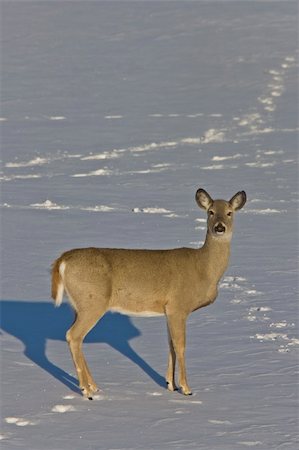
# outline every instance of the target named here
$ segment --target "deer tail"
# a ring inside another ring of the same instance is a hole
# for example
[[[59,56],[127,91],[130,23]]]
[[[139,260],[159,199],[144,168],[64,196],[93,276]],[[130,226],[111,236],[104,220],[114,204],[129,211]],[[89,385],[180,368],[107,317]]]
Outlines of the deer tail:
[[[52,284],[51,289],[52,297],[55,303],[55,306],[58,307],[61,305],[63,298],[64,288],[63,275],[65,268],[65,262],[59,258],[53,263],[52,268]]]

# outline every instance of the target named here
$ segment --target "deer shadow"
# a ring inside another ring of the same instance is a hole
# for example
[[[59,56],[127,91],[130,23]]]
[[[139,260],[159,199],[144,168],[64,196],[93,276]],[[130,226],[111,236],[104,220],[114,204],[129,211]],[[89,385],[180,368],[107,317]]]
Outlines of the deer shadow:
[[[5,300],[0,301],[1,321],[1,326],[2,330],[20,340],[24,345],[24,355],[34,363],[46,371],[73,391],[79,392],[78,380],[50,361],[46,354],[47,340],[53,340],[66,341],[65,336],[67,330],[71,325],[75,316],[68,304],[62,304],[60,308],[54,308],[52,303],[46,302],[37,302]],[[107,312],[86,337],[83,343],[106,343],[126,357],[138,366],[156,383],[160,386],[166,387],[165,379],[150,366],[142,357],[138,355],[130,345],[129,341],[141,335],[141,333],[132,322],[130,318],[121,314]]]

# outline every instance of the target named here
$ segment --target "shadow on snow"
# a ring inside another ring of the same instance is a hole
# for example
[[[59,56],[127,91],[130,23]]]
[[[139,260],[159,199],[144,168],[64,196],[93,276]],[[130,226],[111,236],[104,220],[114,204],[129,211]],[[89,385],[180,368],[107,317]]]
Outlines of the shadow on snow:
[[[48,339],[64,341],[66,332],[73,322],[74,315],[68,304],[62,304],[60,308],[54,308],[53,304],[48,302],[8,301],[4,300],[0,301],[1,315],[1,328],[6,332],[23,342],[25,348],[24,351],[25,356],[75,392],[79,391],[78,380],[51,362],[46,355],[46,345]],[[108,312],[90,332],[85,338],[84,343],[106,343],[140,367],[143,371],[159,385],[164,387],[166,384],[164,378],[159,374],[143,359],[136,353],[130,345],[129,341],[141,335],[140,331],[135,326],[129,317],[116,313],[110,313]]]

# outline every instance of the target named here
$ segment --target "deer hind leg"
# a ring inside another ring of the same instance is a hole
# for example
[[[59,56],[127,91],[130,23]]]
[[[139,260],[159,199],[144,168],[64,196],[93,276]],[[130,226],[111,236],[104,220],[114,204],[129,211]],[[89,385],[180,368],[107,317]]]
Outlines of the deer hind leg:
[[[186,331],[186,317],[178,317],[174,315],[167,316],[169,330],[172,342],[175,353],[178,360],[179,368],[179,383],[181,391],[184,395],[191,395],[192,393],[188,385],[186,373],[185,362]],[[169,370],[173,370],[172,363],[173,365],[173,359],[171,356],[172,360]]]
[[[95,325],[103,315],[105,311],[93,310],[76,311],[76,318],[72,326],[67,332],[66,337],[70,350],[79,381],[80,388],[84,396],[90,399],[92,399],[93,394],[99,390],[90,372],[90,370],[86,362],[82,349],[82,344],[84,339],[87,334]]]
[[[175,374],[176,356],[168,324],[167,325],[168,337],[169,347],[168,366],[166,374],[166,381],[168,390],[173,391],[177,390],[178,389],[175,383]]]

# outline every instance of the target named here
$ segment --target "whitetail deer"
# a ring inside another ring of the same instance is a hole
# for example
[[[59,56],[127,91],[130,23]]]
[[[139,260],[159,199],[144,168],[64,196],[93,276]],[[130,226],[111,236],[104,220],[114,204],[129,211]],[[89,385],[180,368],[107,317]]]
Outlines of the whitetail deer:
[[[180,248],[165,250],[147,250],[92,248],[74,249],[64,253],[54,262],[52,270],[52,296],[58,307],[62,301],[64,288],[76,313],[75,321],[66,335],[83,395],[90,399],[98,389],[92,377],[82,351],[82,343],[85,336],[108,310],[115,311],[129,315],[152,316],[165,315],[167,319],[169,346],[168,368],[166,375],[166,383],[170,391],[177,390],[175,379],[176,356],[179,364],[179,385],[183,394],[192,395],[187,382],[185,364],[185,341],[186,319],[190,313],[215,301],[217,294],[217,286],[228,265],[233,227],[233,216],[235,211],[241,209],[246,201],[246,195],[244,191],[239,192],[232,197],[230,201],[220,200],[213,200],[205,190],[199,188],[196,193],[197,205],[208,212],[206,240],[200,249]]]

